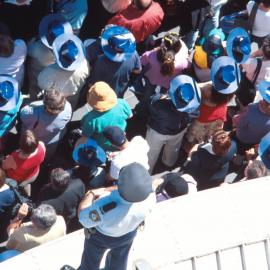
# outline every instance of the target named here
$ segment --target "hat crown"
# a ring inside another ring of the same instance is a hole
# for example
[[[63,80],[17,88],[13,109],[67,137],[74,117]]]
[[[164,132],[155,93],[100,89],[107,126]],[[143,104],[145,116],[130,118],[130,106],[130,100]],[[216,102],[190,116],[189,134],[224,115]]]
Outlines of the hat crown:
[[[110,47],[111,45],[113,49],[117,50],[117,52],[122,53],[126,51],[128,49],[132,42],[129,37],[129,34],[118,34],[120,35],[113,36],[108,40]]]
[[[176,92],[177,92],[179,98],[180,97],[185,103],[189,103],[194,97],[194,93],[193,88],[190,84],[186,83],[184,84],[179,86]]]
[[[2,98],[7,101],[8,100],[12,98],[14,94],[14,88],[13,84],[9,81],[2,81],[4,82],[0,82],[0,94],[1,98]]]
[[[62,46],[59,53],[60,55],[60,60],[65,68],[69,66],[77,59],[79,54],[79,50],[75,43],[71,40],[67,40]]]
[[[48,26],[48,31],[47,38],[49,45],[53,45],[52,44],[55,39],[55,38],[64,33],[64,27],[61,21],[57,20],[53,20]]]

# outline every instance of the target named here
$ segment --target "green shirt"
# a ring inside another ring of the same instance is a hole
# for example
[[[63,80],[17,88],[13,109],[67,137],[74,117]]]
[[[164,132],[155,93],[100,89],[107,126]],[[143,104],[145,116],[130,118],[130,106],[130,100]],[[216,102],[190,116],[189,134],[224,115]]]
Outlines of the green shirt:
[[[81,126],[82,124],[82,130],[83,136],[90,137],[94,139],[98,144],[100,146],[105,150],[112,150],[112,147],[109,141],[104,137],[102,133],[105,127],[110,126],[118,126],[124,131],[127,125],[126,119],[132,117],[132,112],[130,106],[126,101],[122,99],[118,99],[117,104],[113,108],[108,111],[103,112],[99,112],[94,110],[86,114],[82,119]]]

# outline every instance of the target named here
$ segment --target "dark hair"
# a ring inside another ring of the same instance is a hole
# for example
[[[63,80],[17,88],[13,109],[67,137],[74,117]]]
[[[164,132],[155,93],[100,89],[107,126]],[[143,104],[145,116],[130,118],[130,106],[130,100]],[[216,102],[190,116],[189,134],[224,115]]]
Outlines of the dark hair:
[[[247,166],[246,171],[246,176],[248,180],[257,178],[262,177],[269,175],[269,174],[268,170],[264,164],[261,160],[253,160],[252,163]]]
[[[13,54],[14,48],[14,43],[12,39],[12,38],[7,35],[1,35],[0,33],[0,57],[9,57]]]
[[[70,179],[70,175],[68,172],[61,168],[54,168],[50,173],[50,178],[51,184],[54,186],[52,187],[58,191],[64,191],[67,187],[69,183]]]
[[[152,0],[134,0],[134,3],[136,7],[140,10],[145,10],[149,8],[152,3]]]
[[[179,52],[182,46],[179,35],[178,35],[175,33],[168,32],[165,36],[164,36],[162,40],[162,44],[168,49],[166,50],[172,50],[175,54]]]
[[[234,94],[235,93],[227,94],[223,94],[214,89],[214,87],[212,87],[211,92],[211,101],[216,104],[218,105],[222,104],[227,103],[233,98]]]
[[[43,100],[46,111],[52,114],[58,114],[64,110],[66,102],[66,99],[62,92],[55,89],[49,89],[51,90],[46,90],[44,93],[44,100]]]
[[[0,188],[5,184],[6,176],[6,175],[5,171],[1,168],[0,169]]]
[[[221,156],[225,155],[228,151],[231,145],[231,140],[229,136],[225,131],[221,130],[216,130],[212,137],[212,141],[213,151],[214,151],[216,155]]]
[[[164,46],[162,46],[158,49],[157,54],[157,58],[160,63],[161,63],[161,67],[160,71],[162,75],[167,76],[171,76],[174,74],[175,68],[174,62],[175,58],[175,55],[173,51],[168,51],[166,47]]]
[[[269,8],[270,6],[270,0],[260,0],[260,4],[261,3],[267,8]]]
[[[270,35],[267,35],[264,39],[263,41],[262,48],[263,55],[268,59],[270,59]]]
[[[30,154],[34,152],[37,149],[38,145],[38,140],[34,133],[30,130],[25,130],[21,135],[20,137],[19,144],[20,149],[26,154]]]

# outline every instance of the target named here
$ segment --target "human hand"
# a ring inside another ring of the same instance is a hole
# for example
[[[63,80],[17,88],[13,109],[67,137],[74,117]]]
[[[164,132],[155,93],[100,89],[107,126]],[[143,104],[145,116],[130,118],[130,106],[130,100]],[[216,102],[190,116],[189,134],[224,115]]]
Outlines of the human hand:
[[[18,211],[17,216],[18,219],[22,219],[27,216],[29,208],[29,206],[25,203],[23,203],[20,207]]]

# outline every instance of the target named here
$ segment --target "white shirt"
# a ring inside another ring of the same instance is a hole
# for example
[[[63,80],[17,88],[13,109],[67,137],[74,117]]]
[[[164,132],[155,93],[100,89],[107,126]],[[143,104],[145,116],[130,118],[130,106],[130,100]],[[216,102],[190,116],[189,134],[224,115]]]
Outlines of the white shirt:
[[[99,232],[105,235],[113,237],[119,237],[124,235],[135,230],[151,211],[156,203],[156,198],[154,193],[151,193],[144,201],[136,203],[131,203],[124,200],[119,194],[118,190],[116,190],[111,192],[108,196],[103,197],[97,200],[90,206],[86,208],[81,211],[79,216],[79,220],[82,225],[87,228],[95,227]],[[96,227],[95,222],[92,221],[89,214],[94,210],[98,208],[98,209],[111,202],[116,202],[116,207],[108,212],[101,215],[101,221]]]
[[[19,89],[21,89],[23,83],[24,77],[24,63],[26,56],[27,52],[27,48],[25,43],[22,39],[18,39],[14,41],[14,49],[13,54],[9,57],[0,57],[0,74],[4,74],[9,75],[13,77],[18,81],[19,85]]]
[[[38,78],[38,85],[40,89],[47,90],[54,88],[62,92],[66,97],[74,95],[80,91],[89,75],[90,70],[88,63],[85,59],[84,61],[80,66],[81,67],[74,71],[70,71],[62,69],[56,64],[52,64],[45,68],[39,73]]]
[[[253,27],[252,35],[259,37],[264,37],[270,34],[270,11],[266,12],[258,8],[255,19]],[[253,1],[249,1],[247,5],[247,9],[249,14],[250,14],[253,6],[255,2]]]
[[[134,162],[140,163],[142,165],[148,170],[149,168],[148,160],[148,156],[147,154],[149,150],[149,146],[146,140],[140,136],[135,136],[129,143],[129,144],[127,148],[123,150],[118,152],[113,158],[111,162],[110,172],[110,176],[115,179],[118,179],[120,170],[125,166],[126,166]]]

